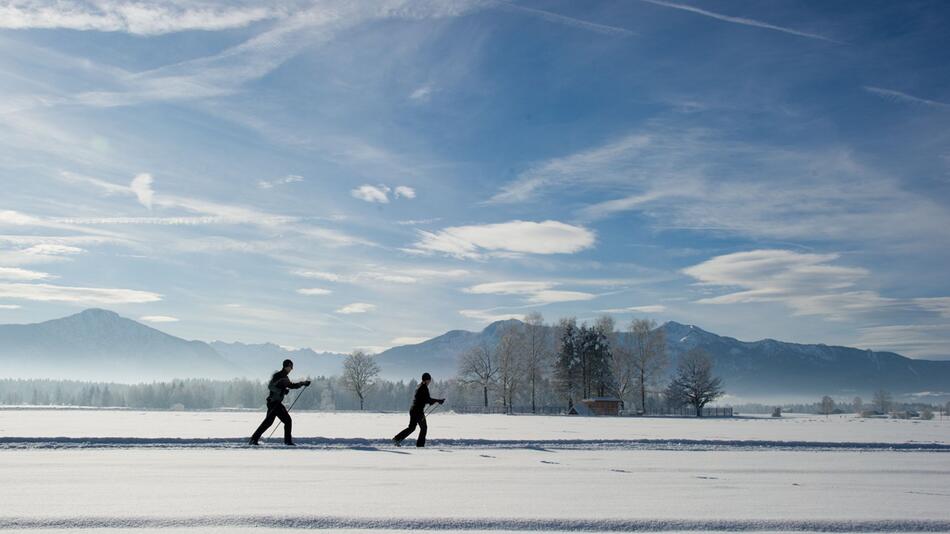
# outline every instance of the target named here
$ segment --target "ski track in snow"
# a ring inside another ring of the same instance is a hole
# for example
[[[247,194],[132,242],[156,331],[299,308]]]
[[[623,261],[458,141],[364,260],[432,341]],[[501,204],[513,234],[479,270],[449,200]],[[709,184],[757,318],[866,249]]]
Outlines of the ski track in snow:
[[[517,449],[540,450],[694,450],[698,451],[741,450],[841,451],[950,452],[950,443],[884,443],[746,440],[660,439],[545,440],[432,439],[431,448],[458,449]],[[0,437],[0,450],[35,449],[119,449],[142,448],[175,449],[221,449],[248,448],[247,438],[143,438],[121,437]],[[298,450],[331,449],[372,449],[397,451],[387,439],[337,438],[295,438]],[[278,440],[272,440],[274,446],[283,447]]]
[[[87,517],[65,518],[0,518],[0,530],[75,529],[161,529],[214,527],[327,530],[334,529],[461,531],[538,531],[559,532],[572,531],[595,532],[684,532],[688,531],[725,532],[779,531],[786,532],[950,532],[950,521],[932,520],[879,520],[873,521],[851,520],[686,520],[661,519],[522,519],[488,518],[373,518],[318,516],[237,516],[161,517]]]

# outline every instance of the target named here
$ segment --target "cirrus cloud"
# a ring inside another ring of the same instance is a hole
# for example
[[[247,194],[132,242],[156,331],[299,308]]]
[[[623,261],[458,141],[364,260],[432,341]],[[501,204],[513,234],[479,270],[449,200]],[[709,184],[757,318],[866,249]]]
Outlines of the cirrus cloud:
[[[327,289],[321,288],[301,288],[296,290],[296,292],[302,295],[311,296],[316,296],[327,295],[332,293],[332,291]]]
[[[166,323],[177,322],[180,320],[177,318],[172,316],[160,315],[150,315],[148,316],[143,316],[139,318],[142,321],[153,323]]]
[[[437,232],[418,231],[421,239],[406,251],[427,254],[440,253],[460,258],[481,258],[487,255],[499,256],[529,254],[564,254],[573,253],[589,248],[594,245],[596,239],[594,232],[586,228],[551,220],[539,222],[516,220],[502,223],[448,227]]]
[[[0,297],[35,301],[52,302],[63,302],[87,304],[123,304],[155,302],[162,300],[162,294],[147,291],[118,288],[97,288],[64,286],[45,284],[0,283]]]
[[[368,303],[356,302],[344,306],[336,311],[336,313],[343,314],[356,314],[367,313],[376,310],[376,305]]]

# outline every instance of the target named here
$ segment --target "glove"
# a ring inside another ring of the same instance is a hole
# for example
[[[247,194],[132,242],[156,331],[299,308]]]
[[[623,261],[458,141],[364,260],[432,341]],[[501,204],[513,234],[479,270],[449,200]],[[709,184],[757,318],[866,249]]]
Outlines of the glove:
[[[307,380],[303,382],[304,385],[309,387],[311,385],[311,381],[309,380]]]
[[[438,402],[440,404],[444,404],[445,400],[444,397],[443,399],[439,399]]]

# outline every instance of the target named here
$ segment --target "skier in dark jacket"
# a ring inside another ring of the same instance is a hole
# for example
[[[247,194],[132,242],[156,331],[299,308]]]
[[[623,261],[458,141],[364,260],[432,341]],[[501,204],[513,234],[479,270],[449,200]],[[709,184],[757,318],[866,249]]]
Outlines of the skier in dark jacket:
[[[264,432],[271,426],[277,417],[284,424],[284,444],[290,446],[295,445],[292,439],[292,419],[283,404],[283,399],[290,389],[297,389],[312,384],[309,380],[298,382],[292,382],[288,376],[293,369],[293,362],[288,359],[283,361],[283,368],[273,374],[268,386],[269,394],[266,400],[267,412],[265,419],[250,438],[249,445],[259,445],[259,441]]]
[[[428,386],[431,381],[431,376],[428,372],[422,374],[422,380],[417,389],[409,412],[410,418],[409,426],[394,437],[392,442],[397,446],[401,446],[401,442],[419,426],[420,430],[416,443],[416,447],[424,447],[426,439],[427,427],[425,416],[425,408],[429,405],[437,403],[442,404],[446,399],[436,399],[431,397],[429,391]]]

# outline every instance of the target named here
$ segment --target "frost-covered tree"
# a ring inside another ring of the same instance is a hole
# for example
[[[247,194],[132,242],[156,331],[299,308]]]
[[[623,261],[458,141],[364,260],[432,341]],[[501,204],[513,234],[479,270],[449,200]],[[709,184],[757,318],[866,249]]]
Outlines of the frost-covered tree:
[[[826,395],[822,399],[820,405],[821,413],[827,416],[834,412],[835,408],[835,402],[831,397]]]
[[[498,383],[500,387],[502,396],[502,403],[506,413],[510,412],[514,401],[515,395],[523,380],[524,338],[522,328],[512,325],[504,330],[495,349],[498,369]]]
[[[536,311],[524,316],[524,368],[525,380],[529,383],[532,413],[537,413],[537,392],[539,384],[545,376],[549,360],[547,337],[542,315]]]
[[[373,357],[368,355],[361,351],[354,351],[344,360],[342,380],[345,387],[358,396],[360,405],[360,410],[363,410],[364,406],[365,397],[380,372],[380,368]]]
[[[879,389],[874,393],[873,402],[876,409],[882,413],[887,413],[891,410],[893,402],[891,395],[889,392],[883,389]]]
[[[680,405],[688,404],[695,408],[697,417],[701,417],[703,407],[721,396],[724,392],[720,378],[712,376],[712,361],[706,352],[698,348],[693,348],[680,359],[676,373],[668,386],[666,391],[668,399]]]
[[[658,329],[654,320],[636,319],[631,322],[629,329],[631,342],[633,373],[640,396],[640,410],[645,412],[646,404],[647,386],[655,381],[667,367],[666,343],[663,331]]]
[[[460,382],[481,387],[483,394],[484,407],[488,409],[488,390],[495,386],[499,371],[494,352],[483,343],[471,348],[461,355],[458,377]]]
[[[860,415],[864,408],[863,403],[863,399],[859,396],[855,396],[852,402],[852,409],[854,413]]]

